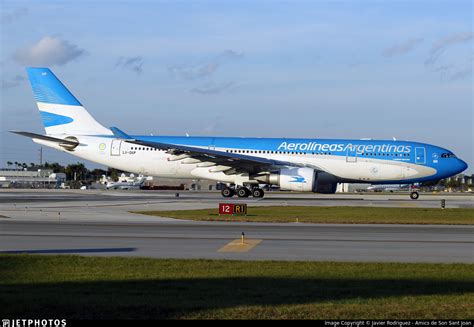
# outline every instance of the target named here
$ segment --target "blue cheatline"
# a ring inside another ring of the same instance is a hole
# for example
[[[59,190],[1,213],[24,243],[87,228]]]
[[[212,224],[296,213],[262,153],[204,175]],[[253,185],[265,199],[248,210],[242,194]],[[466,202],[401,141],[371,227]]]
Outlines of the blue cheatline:
[[[77,106],[81,106],[81,104],[53,73],[49,68],[33,68],[31,67],[26,69],[28,74],[29,80],[32,87],[35,98],[37,102],[68,105]]]

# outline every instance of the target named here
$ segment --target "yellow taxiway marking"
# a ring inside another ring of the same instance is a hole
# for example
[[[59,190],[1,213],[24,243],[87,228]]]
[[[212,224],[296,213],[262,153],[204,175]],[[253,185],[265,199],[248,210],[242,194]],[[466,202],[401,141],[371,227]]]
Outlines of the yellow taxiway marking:
[[[241,239],[236,239],[227,244],[218,250],[218,252],[247,252],[262,242],[262,240],[254,239],[245,239],[243,244]]]
[[[400,206],[403,207],[419,207],[419,205],[418,204],[413,202],[414,203],[410,202],[410,203],[408,202],[406,203],[401,203]]]

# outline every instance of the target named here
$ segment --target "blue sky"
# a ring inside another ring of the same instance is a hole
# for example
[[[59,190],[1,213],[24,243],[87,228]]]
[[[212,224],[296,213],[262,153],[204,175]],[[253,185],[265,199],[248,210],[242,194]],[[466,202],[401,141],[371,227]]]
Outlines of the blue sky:
[[[23,67],[30,65],[48,65],[100,122],[107,126],[117,126],[130,133],[147,133],[173,135],[198,135],[284,137],[406,139],[448,147],[474,168],[473,147],[473,14],[472,1],[426,1],[180,1],[115,1],[3,1],[1,5],[1,52],[0,167],[7,161],[38,162],[38,146],[25,138],[9,134],[7,130],[43,131]],[[78,158],[45,149],[44,159],[63,163],[76,162]]]

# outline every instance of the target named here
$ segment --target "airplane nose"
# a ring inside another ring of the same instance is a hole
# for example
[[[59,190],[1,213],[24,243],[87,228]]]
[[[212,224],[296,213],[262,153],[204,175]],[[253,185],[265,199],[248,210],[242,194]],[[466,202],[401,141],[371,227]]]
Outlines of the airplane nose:
[[[457,159],[456,172],[456,174],[460,173],[467,169],[468,166],[467,163],[460,159]]]

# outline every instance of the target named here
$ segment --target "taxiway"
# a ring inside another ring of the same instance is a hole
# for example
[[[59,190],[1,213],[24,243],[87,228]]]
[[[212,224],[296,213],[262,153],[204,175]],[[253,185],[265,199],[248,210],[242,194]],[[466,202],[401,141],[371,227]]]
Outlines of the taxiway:
[[[202,193],[180,192],[179,197],[173,192],[107,191],[45,191],[1,190],[0,195],[0,240],[0,252],[7,253],[73,254],[107,256],[138,256],[142,257],[265,260],[314,260],[337,261],[392,262],[453,262],[474,263],[474,227],[470,226],[312,224],[288,223],[284,224],[221,222],[196,222],[132,214],[131,210],[162,210],[193,209],[215,207],[224,200],[216,193]],[[249,205],[320,205],[399,206],[434,207],[439,206],[439,196],[428,195],[417,201],[406,199],[406,195],[391,195],[347,194],[326,196],[276,193],[269,195],[262,200],[245,199]],[[247,250],[237,251],[221,251],[230,243],[240,238],[243,231],[249,240],[256,240],[256,245]],[[445,196],[447,207],[473,207],[473,195]],[[232,199],[236,202],[245,200]]]

